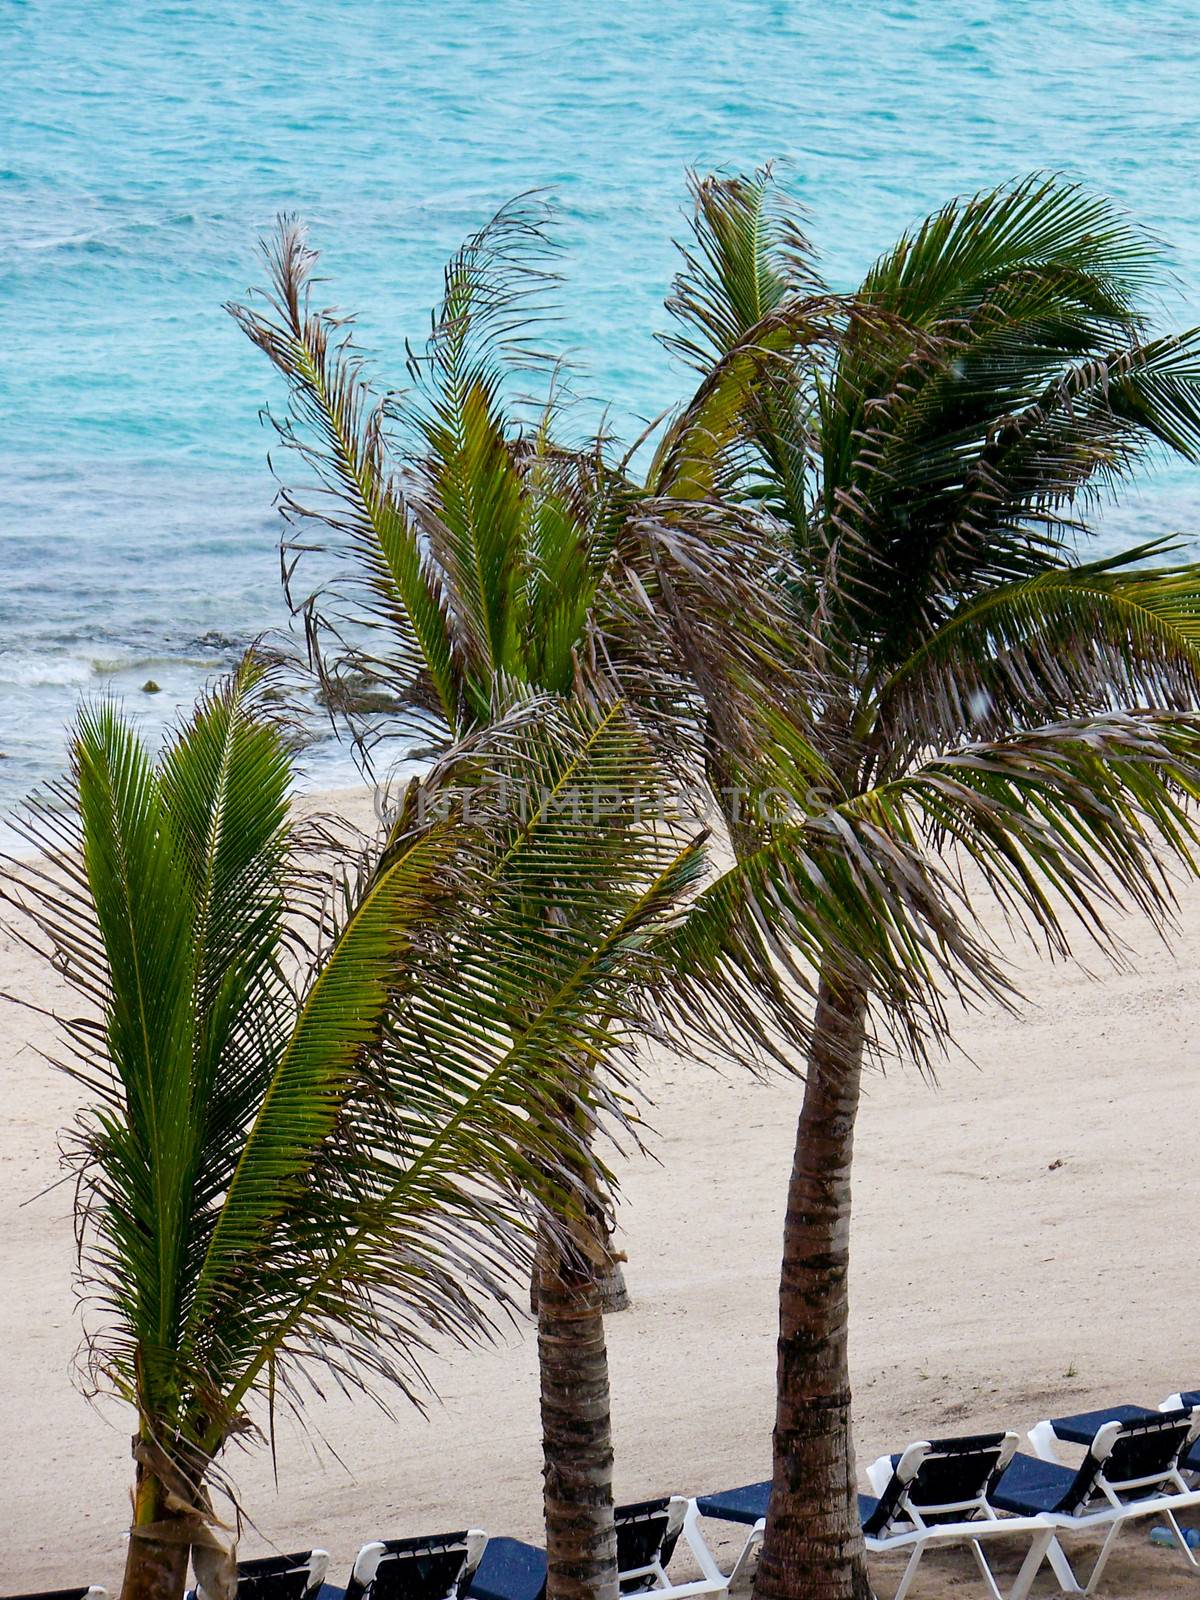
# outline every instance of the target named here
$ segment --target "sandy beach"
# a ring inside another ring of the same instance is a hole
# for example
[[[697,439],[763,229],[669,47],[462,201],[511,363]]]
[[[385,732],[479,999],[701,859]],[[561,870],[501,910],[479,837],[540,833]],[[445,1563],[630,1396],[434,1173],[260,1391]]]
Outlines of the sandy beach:
[[[1122,1400],[1150,1403],[1197,1382],[1193,1262],[1179,1240],[1190,1236],[1192,1130],[1200,1114],[1194,1047],[1200,1024],[1200,889],[1187,890],[1174,958],[1141,923],[1128,924],[1133,972],[1092,977],[1020,955],[1028,1001],[1017,1020],[993,1011],[964,1018],[959,1038],[968,1055],[947,1061],[935,1088],[901,1066],[871,1080],[858,1130],[852,1348],[859,1465],[918,1436],[1003,1426],[1024,1430],[1044,1415]],[[776,1272],[798,1085],[648,1061],[654,1158],[623,1163],[622,1223],[633,1309],[609,1320],[619,1498],[707,1491],[763,1478],[769,1466]],[[57,1135],[78,1105],[78,1088],[39,1059],[54,1037],[47,1020],[9,1003],[0,1005],[0,1053],[7,1077],[0,1140],[0,1438],[0,1591],[119,1582],[131,1473],[128,1412],[88,1403],[71,1372],[81,1327],[73,1304],[71,1186],[58,1185]],[[527,1538],[539,1537],[540,1467],[534,1340],[524,1324],[490,1348],[446,1354],[429,1367],[439,1398],[426,1418],[402,1406],[395,1419],[334,1392],[307,1408],[311,1439],[281,1418],[276,1480],[265,1448],[228,1461],[254,1526],[245,1530],[242,1554],[319,1545],[331,1551],[331,1578],[342,1583],[358,1545],[369,1539],[474,1525]],[[1194,1580],[1174,1554],[1150,1549],[1144,1529],[1127,1533],[1102,1592],[1115,1597],[1189,1592]],[[66,1002],[44,965],[0,935],[0,990],[47,1008]],[[920,1594],[967,1593],[978,1583],[969,1559],[931,1560]],[[880,1570],[880,1592],[891,1593],[894,1572]]]

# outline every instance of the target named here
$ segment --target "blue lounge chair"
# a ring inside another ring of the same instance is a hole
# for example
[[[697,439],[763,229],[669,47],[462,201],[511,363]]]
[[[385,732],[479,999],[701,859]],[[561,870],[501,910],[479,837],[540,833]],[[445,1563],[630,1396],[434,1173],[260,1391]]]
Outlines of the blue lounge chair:
[[[1056,1460],[1055,1443],[1060,1442],[1088,1447],[1104,1422],[1113,1421],[1128,1422],[1175,1410],[1195,1410],[1200,1407],[1200,1390],[1177,1392],[1163,1400],[1156,1409],[1129,1403],[1116,1404],[1083,1413],[1040,1421],[1030,1432],[1029,1436],[1039,1458]],[[1185,1471],[1200,1474],[1200,1440],[1181,1456],[1180,1465]]]
[[[1117,1535],[1127,1522],[1148,1517],[1162,1518],[1170,1527],[1180,1551],[1193,1569],[1200,1567],[1176,1519],[1176,1512],[1200,1504],[1200,1491],[1189,1488],[1180,1471],[1181,1460],[1200,1435],[1200,1411],[1181,1409],[1158,1413],[1141,1407],[1122,1407],[1124,1418],[1109,1411],[1055,1419],[1030,1431],[1037,1456],[1016,1455],[989,1497],[994,1507],[1023,1516],[1045,1515],[1054,1519],[1060,1532],[1107,1528],[1106,1536],[1086,1583],[1080,1583],[1057,1537],[1046,1554],[1063,1591],[1091,1595],[1098,1585]],[[1048,1445],[1051,1437],[1085,1445],[1085,1459],[1077,1469],[1055,1461]],[[1100,1424],[1089,1437],[1089,1424],[1099,1416]]]
[[[913,1442],[901,1455],[881,1457],[868,1471],[875,1495],[858,1495],[866,1549],[872,1554],[907,1552],[909,1558],[892,1600],[905,1600],[925,1552],[932,1547],[963,1545],[970,1547],[991,1600],[1004,1600],[982,1546],[996,1538],[1028,1538],[1028,1549],[1011,1594],[1013,1600],[1024,1600],[1055,1536],[1054,1525],[1042,1516],[1012,1519],[1000,1518],[986,1497],[1017,1449],[1016,1433],[996,1433],[951,1439]],[[696,1499],[697,1514],[750,1526],[750,1533],[727,1581],[733,1584],[762,1539],[771,1484],[762,1483]]]
[[[322,1587],[328,1566],[328,1553],[319,1549],[255,1558],[238,1563],[237,1600],[314,1600]],[[210,1600],[202,1584],[198,1581],[194,1590],[188,1591],[187,1600]]]
[[[319,1600],[458,1600],[467,1593],[489,1542],[488,1535],[480,1529],[369,1542],[359,1550],[345,1591],[326,1584]]]
[[[695,1517],[689,1502],[679,1496],[620,1506],[615,1509],[618,1569],[621,1594],[629,1595],[652,1591],[656,1600],[670,1600],[722,1592],[727,1582],[694,1529]],[[512,1538],[492,1538],[469,1592],[472,1600],[544,1600],[547,1575],[546,1553],[542,1549]],[[700,1579],[673,1585],[666,1570],[682,1536],[704,1576]]]

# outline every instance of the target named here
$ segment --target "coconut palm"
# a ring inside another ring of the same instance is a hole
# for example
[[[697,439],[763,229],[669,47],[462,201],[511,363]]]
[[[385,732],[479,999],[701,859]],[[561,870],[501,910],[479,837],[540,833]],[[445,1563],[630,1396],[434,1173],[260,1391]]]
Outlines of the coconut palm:
[[[656,467],[653,487],[637,484],[601,442],[567,450],[554,438],[561,408],[555,398],[523,424],[513,416],[512,372],[534,361],[528,341],[547,287],[545,219],[537,205],[520,201],[505,209],[451,260],[428,347],[410,355],[411,393],[380,404],[373,398],[344,318],[311,302],[314,258],[297,226],[285,221],[267,250],[272,287],[252,305],[231,308],[240,325],[288,379],[292,404],[278,431],[315,472],[312,498],[285,487],[283,507],[294,524],[321,524],[321,538],[347,562],[344,579],[301,601],[330,704],[340,704],[346,663],[394,696],[394,708],[366,732],[418,735],[445,749],[486,736],[532,696],[602,728],[623,704],[655,751],[646,770],[609,771],[604,807],[622,851],[639,850],[649,789],[671,772],[699,772],[727,752],[748,758],[761,736],[756,682],[788,670],[776,657],[786,620],[740,517],[702,494],[704,457],[760,356],[710,382],[667,432],[674,454]],[[551,1595],[616,1591],[602,1282],[611,1263],[603,1181],[592,1174],[593,1224],[564,1256],[549,1232],[542,1238],[536,1287],[546,1464],[546,1517]],[[581,941],[602,936],[572,908],[569,878],[528,914],[571,927]],[[570,872],[602,879],[612,866],[603,851],[589,861],[575,837]],[[446,758],[440,781],[462,784],[456,756]],[[580,1083],[594,1078],[600,1055],[580,1057]],[[561,789],[556,769],[535,775],[548,793]]]
[[[422,1352],[436,1334],[467,1341],[486,1333],[490,1308],[542,1247],[566,1251],[587,1231],[604,1170],[592,1148],[595,1128],[624,1123],[619,1066],[652,1016],[634,1003],[653,986],[655,929],[668,929],[700,866],[698,846],[593,820],[595,807],[559,815],[554,798],[568,782],[585,797],[634,780],[647,759],[643,739],[616,707],[593,721],[521,706],[456,758],[459,778],[471,767],[473,821],[443,785],[410,787],[387,836],[329,898],[289,812],[291,765],[285,734],[266,716],[263,668],[249,659],[233,680],[205,698],[155,761],[113,705],[82,711],[73,735],[71,781],[31,805],[25,833],[43,855],[13,864],[3,894],[19,910],[16,931],[50,958],[86,1001],[84,1016],[64,1019],[69,1069],[89,1094],[77,1131],[82,1281],[88,1297],[90,1377],[136,1410],[136,1486],[122,1600],[180,1600],[190,1551],[210,1593],[229,1585],[233,1557],[213,1509],[213,1488],[233,1489],[220,1464],[224,1446],[270,1427],[277,1404],[299,1407],[322,1371],[384,1399],[389,1385],[420,1401]],[[603,1057],[610,1067],[602,1089],[563,1065]],[[605,870],[563,883],[563,859],[573,851]],[[560,778],[552,794],[525,782],[530,770]],[[552,896],[561,913],[554,922],[532,912]]]
[[[986,895],[1053,957],[1066,957],[1081,938],[1118,960],[1117,915],[1136,908],[1162,929],[1171,914],[1166,858],[1194,867],[1195,715],[1200,689],[1200,569],[1169,563],[1171,545],[1153,542],[1087,561],[1096,506],[1157,448],[1191,459],[1200,451],[1200,332],[1151,338],[1140,307],[1160,280],[1159,251],[1107,203],[1066,182],[1037,177],[945,206],[878,260],[858,292],[836,304],[816,282],[798,217],[765,173],[697,182],[695,232],[671,305],[681,322],[674,346],[705,372],[720,372],[756,325],[813,311],[812,337],[766,356],[722,443],[723,488],[752,508],[790,604],[802,666],[798,701],[781,694],[781,729],[800,727],[825,766],[831,816],[858,821],[853,854],[837,849],[841,872],[867,880],[885,866],[894,884],[897,849],[929,897],[911,912],[894,955],[918,979],[899,1032],[923,1065],[950,1034],[944,998],[917,975],[941,971],[943,991],[1007,999],[1010,981],[976,921],[975,902]],[[864,1056],[894,1039],[897,1011],[885,987],[851,978],[832,948],[823,954],[788,1196],[782,1264],[772,1503],[755,1588],[762,1600],[868,1596],[857,1508],[846,1343],[851,1153]],[[774,765],[746,781],[796,795],[784,742]],[[736,841],[748,863],[772,836],[768,806]]]

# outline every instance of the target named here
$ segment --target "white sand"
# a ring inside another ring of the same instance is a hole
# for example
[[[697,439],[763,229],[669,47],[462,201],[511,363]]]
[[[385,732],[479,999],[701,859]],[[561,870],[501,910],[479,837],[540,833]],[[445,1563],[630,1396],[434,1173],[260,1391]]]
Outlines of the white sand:
[[[902,1069],[872,1080],[861,1117],[857,1152],[853,1345],[859,1463],[926,1433],[1009,1425],[1022,1430],[1044,1415],[1123,1399],[1155,1404],[1170,1391],[1200,1384],[1194,1257],[1195,1154],[1200,1098],[1193,1039],[1200,1019],[1200,892],[1188,891],[1174,960],[1140,924],[1129,925],[1138,972],[1095,980],[1024,957],[1029,1004],[1018,1022],[994,1013],[965,1019],[960,1039],[975,1061],[950,1060],[936,1090]],[[764,1477],[769,1467],[777,1251],[799,1086],[674,1067],[650,1067],[657,1158],[624,1169],[623,1223],[634,1309],[609,1320],[619,1498],[711,1490]],[[39,1195],[58,1175],[56,1131],[69,1123],[79,1091],[35,1054],[52,1043],[51,1026],[30,1012],[0,1003],[0,1053],[7,1066],[0,1176],[0,1591],[119,1581],[131,1470],[131,1416],[115,1405],[90,1406],[70,1377],[80,1328],[73,1302],[70,1186]],[[395,1421],[335,1393],[308,1412],[317,1451],[285,1420],[279,1434],[277,1486],[265,1449],[230,1459],[243,1501],[258,1525],[244,1536],[243,1553],[321,1543],[340,1582],[364,1539],[472,1525],[529,1538],[538,1537],[540,1474],[534,1343],[526,1326],[495,1348],[449,1355],[431,1369],[441,1400],[427,1421],[403,1408]],[[1190,1591],[1183,1564],[1131,1532],[1103,1590],[1115,1597]],[[0,989],[47,1006],[64,1002],[62,990],[28,954],[0,936]],[[952,1560],[919,1586],[922,1594],[968,1592],[973,1568]]]

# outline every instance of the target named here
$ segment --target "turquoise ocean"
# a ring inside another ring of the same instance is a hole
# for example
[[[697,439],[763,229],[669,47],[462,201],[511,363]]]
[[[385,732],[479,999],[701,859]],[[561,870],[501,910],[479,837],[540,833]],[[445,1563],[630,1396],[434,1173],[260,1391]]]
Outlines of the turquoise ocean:
[[[0,808],[61,765],[64,726],[79,698],[111,686],[155,726],[262,631],[286,625],[262,406],[283,401],[280,385],[220,308],[261,277],[254,242],[285,209],[307,218],[337,304],[360,311],[360,333],[388,384],[402,382],[404,338],[422,338],[445,256],[511,195],[542,187],[558,201],[564,274],[554,340],[581,368],[576,389],[611,403],[610,424],[627,436],[683,394],[686,379],[655,340],[683,221],[685,167],[744,169],[772,158],[806,208],[828,278],[848,288],[896,233],[948,197],[1036,168],[1064,171],[1108,192],[1167,242],[1176,282],[1156,312],[1164,324],[1200,321],[1200,5],[1194,0],[621,0],[610,1],[410,0],[0,0]],[[1107,537],[1200,531],[1200,475],[1173,467],[1150,476],[1106,522]],[[348,755],[329,743],[310,756],[310,782],[336,781],[350,771]]]

